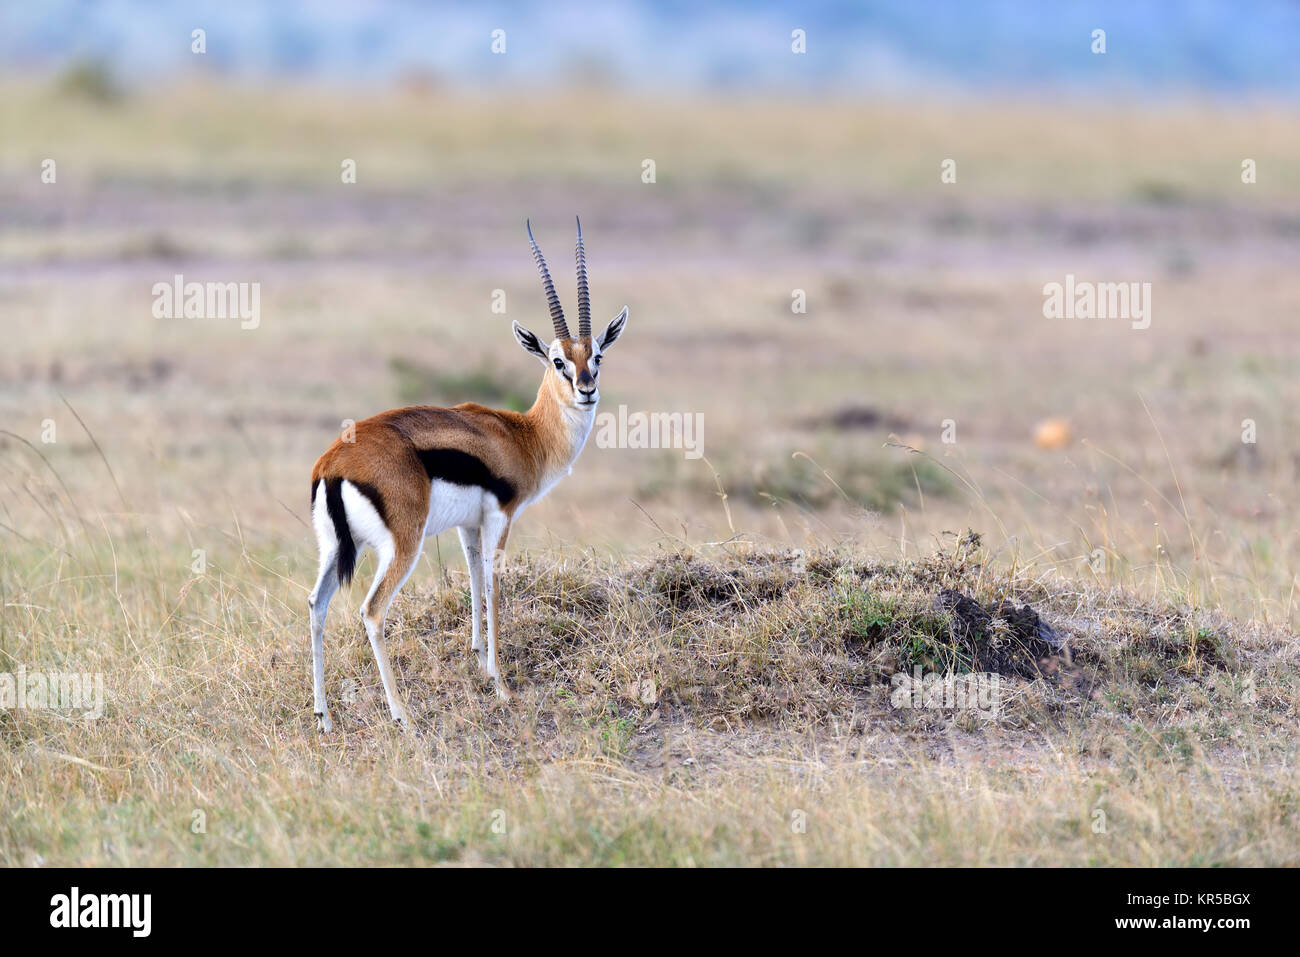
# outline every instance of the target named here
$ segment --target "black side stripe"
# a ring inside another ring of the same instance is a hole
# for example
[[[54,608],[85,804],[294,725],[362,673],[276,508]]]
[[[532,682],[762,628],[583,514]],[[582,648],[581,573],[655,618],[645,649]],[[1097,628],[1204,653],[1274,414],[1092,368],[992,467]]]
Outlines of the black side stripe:
[[[510,482],[493,474],[483,461],[477,457],[456,449],[418,449],[417,453],[430,479],[438,479],[458,485],[480,487],[494,495],[502,506],[509,504],[516,497],[516,490]]]
[[[339,545],[337,561],[337,572],[340,582],[345,585],[349,584],[353,576],[357,557],[357,548],[351,533],[341,495],[342,478],[328,478],[326,482],[326,507],[332,522]],[[384,501],[379,491],[369,483],[350,481],[373,505],[385,525],[389,525]],[[313,504],[315,495],[315,486],[313,486]]]

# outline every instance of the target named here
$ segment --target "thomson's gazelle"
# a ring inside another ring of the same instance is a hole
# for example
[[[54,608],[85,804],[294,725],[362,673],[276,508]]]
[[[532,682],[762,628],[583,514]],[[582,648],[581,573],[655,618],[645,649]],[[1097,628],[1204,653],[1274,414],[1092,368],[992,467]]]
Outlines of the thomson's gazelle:
[[[528,227],[530,245],[545,291],[556,336],[548,345],[517,322],[512,323],[515,339],[547,367],[534,404],[526,413],[490,409],[470,402],[450,408],[415,406],[392,410],[357,423],[354,435],[334,441],[312,470],[312,518],[320,549],[320,571],[310,597],[315,710],[321,731],[333,728],[324,692],[323,634],[329,603],[340,582],[349,583],[359,551],[369,546],[378,554],[377,574],[360,609],[394,720],[406,724],[406,712],[398,694],[385,646],[384,628],[387,609],[417,562],[425,538],[456,526],[469,569],[472,605],[472,646],[501,698],[510,697],[497,665],[497,603],[493,580],[494,554],[504,548],[513,521],[571,471],[593,425],[602,355],[623,332],[628,312],[625,306],[598,337],[592,337],[585,255],[579,222],[576,249],[579,326],[576,338],[570,334],[545,260]],[[486,645],[482,623],[487,609]]]

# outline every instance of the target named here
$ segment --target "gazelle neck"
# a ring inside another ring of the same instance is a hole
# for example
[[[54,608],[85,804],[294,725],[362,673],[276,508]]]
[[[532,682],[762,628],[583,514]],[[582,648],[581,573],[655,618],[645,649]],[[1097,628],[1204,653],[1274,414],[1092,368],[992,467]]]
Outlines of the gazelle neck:
[[[595,407],[580,410],[564,400],[558,393],[553,376],[548,371],[544,376],[533,405],[525,415],[533,424],[547,454],[547,464],[550,468],[568,471],[582,451],[594,423]]]

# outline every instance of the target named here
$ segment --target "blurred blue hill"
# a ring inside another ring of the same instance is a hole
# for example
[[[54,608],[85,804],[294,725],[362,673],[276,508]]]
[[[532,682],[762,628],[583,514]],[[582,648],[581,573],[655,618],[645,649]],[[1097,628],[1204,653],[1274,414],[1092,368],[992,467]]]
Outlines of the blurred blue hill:
[[[1093,0],[1086,2],[975,0],[780,3],[732,0],[708,4],[663,0],[416,3],[397,0],[199,0],[165,4],[136,0],[6,0],[0,8],[0,73],[53,70],[75,61],[104,60],[123,81],[142,83],[195,68],[243,77],[295,77],[351,82],[385,82],[412,74],[448,83],[482,85],[586,81],[650,90],[740,89],[843,93],[917,91],[1044,95],[1179,95],[1295,97],[1300,91],[1300,3],[1289,0]],[[207,54],[200,58],[190,52],[190,33],[197,27],[207,31]],[[791,30],[806,30],[807,55],[791,54]],[[1090,53],[1092,30],[1106,30],[1106,56]],[[490,33],[505,30],[506,55],[491,54]]]

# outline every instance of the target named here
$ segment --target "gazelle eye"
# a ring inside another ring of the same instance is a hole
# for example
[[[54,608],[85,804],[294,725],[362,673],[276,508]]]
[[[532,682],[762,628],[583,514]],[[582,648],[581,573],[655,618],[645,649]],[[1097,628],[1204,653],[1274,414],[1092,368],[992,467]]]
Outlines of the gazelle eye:
[[[560,371],[564,371],[564,363],[560,358],[555,358],[553,361],[556,369]]]
[[[601,357],[602,356],[598,355],[594,357],[594,362],[598,367],[601,362]]]

